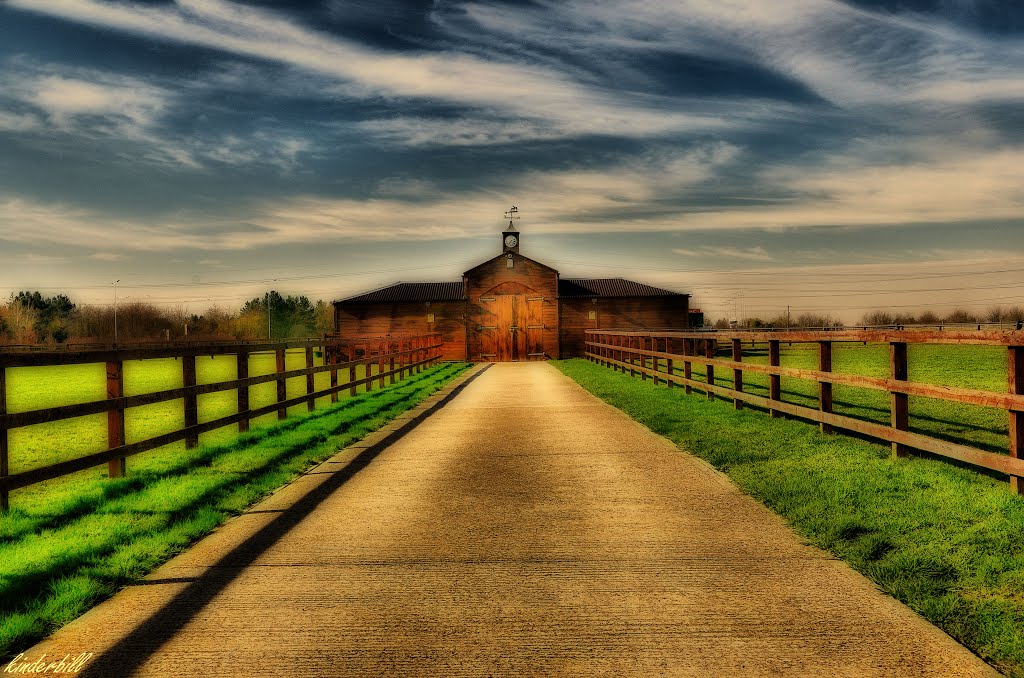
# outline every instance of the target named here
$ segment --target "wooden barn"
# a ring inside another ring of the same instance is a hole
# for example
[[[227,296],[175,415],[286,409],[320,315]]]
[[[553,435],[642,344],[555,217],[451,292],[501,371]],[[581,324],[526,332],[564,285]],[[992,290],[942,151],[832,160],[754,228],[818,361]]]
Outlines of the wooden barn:
[[[643,330],[688,328],[688,295],[618,278],[604,279],[561,279],[557,270],[520,253],[522,237],[511,221],[501,236],[501,253],[464,273],[461,281],[399,283],[334,302],[334,331],[343,338],[409,335],[436,332],[442,334],[445,360],[500,361],[539,360],[583,355],[586,329],[609,328]]]

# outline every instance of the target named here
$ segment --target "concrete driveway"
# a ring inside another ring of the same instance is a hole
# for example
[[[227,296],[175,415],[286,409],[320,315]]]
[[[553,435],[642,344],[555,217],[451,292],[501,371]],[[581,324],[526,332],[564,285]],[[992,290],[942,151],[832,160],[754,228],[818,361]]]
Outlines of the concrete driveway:
[[[592,396],[545,362],[483,366],[374,436],[342,452],[124,591],[25,653],[25,660],[91,652],[83,675],[475,675],[653,675],[968,676],[997,675],[989,666],[841,562],[805,544],[774,514],[736,489],[725,477]]]

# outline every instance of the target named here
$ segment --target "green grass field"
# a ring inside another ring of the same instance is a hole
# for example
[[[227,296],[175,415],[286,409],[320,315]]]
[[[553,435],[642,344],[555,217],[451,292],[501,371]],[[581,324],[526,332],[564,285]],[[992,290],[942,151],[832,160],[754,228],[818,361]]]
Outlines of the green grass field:
[[[105,365],[99,364],[7,369],[8,411],[19,412],[106,399]],[[11,430],[9,434],[11,474],[107,449],[107,423],[105,413]],[[125,394],[129,396],[182,387],[182,365],[180,360],[170,358],[125,362],[124,367]],[[130,443],[184,428],[183,400],[175,400],[126,410],[126,441]],[[234,355],[197,358],[197,382],[203,384],[236,379],[236,364]],[[236,413],[236,391],[226,391],[198,396],[200,423]],[[81,482],[104,477],[107,469],[103,466],[15,491],[11,503],[34,501],[35,497],[67,482]],[[127,459],[130,469],[146,470],[159,467],[183,453],[185,449],[183,441]],[[250,406],[255,408],[276,402],[276,384],[272,382],[250,387]],[[276,368],[274,353],[261,353],[250,356],[250,377],[272,374]],[[237,427],[230,426],[202,435],[201,442],[228,441],[236,435]],[[286,352],[286,370],[305,368],[305,353],[300,349]],[[305,394],[305,377],[287,379],[287,394],[290,398]],[[276,423],[276,414],[272,413],[253,420],[251,426],[255,428]],[[315,386],[318,391],[329,387],[329,372],[315,374]],[[306,412],[305,403],[289,408],[289,415]],[[347,380],[348,372],[347,367],[339,373],[339,384]],[[330,397],[317,399],[317,407],[329,404]],[[360,378],[366,375],[361,365],[356,374]],[[323,358],[316,358],[315,365],[323,365]],[[339,397],[349,395],[346,389]]]
[[[1024,498],[1009,493],[1005,479],[993,477],[936,458],[891,459],[889,447],[841,435],[822,435],[815,425],[793,419],[773,419],[752,407],[736,412],[729,401],[653,384],[580,359],[556,362],[556,366],[593,393],[728,474],[745,491],[776,511],[810,542],[835,554],[998,668],[1016,677],[1024,674]],[[938,347],[916,347],[929,349],[911,353],[911,379],[1000,390],[1005,389],[1006,351],[967,351]],[[1005,437],[1005,412],[1000,421],[965,412],[968,423],[940,424],[938,420],[960,421],[962,405],[935,406],[927,411],[937,419],[918,426],[946,427],[974,440],[996,442],[1001,428]],[[872,346],[835,349],[834,363],[837,370],[872,369],[878,377],[887,373],[887,353]],[[874,411],[858,404],[877,405],[855,393],[844,394],[845,408],[864,418],[874,418]],[[817,355],[808,350],[802,361],[795,351],[783,356],[783,364],[812,367]],[[810,392],[782,380],[789,401],[806,401]],[[912,398],[912,421],[922,405]]]
[[[415,405],[469,367],[464,363],[435,367],[384,389],[343,398],[333,407],[325,398],[314,412],[278,422],[273,414],[265,425],[238,436],[233,426],[203,439],[201,446],[187,451],[180,444],[130,458],[127,477],[108,480],[104,468],[69,476],[12,493],[12,509],[0,517],[0,658],[10,657],[141,576],[220,524],[320,461]],[[26,373],[20,380],[19,410],[66,402],[82,402],[96,397],[95,370],[74,369],[70,388],[29,396],[31,380],[53,379],[55,374]],[[21,438],[21,455],[31,449],[31,466],[104,447],[106,429],[88,444],[67,444],[76,433],[40,434]],[[130,367],[125,381],[138,389],[158,390],[180,384],[180,364],[176,372],[174,362],[153,361]],[[132,436],[144,437],[181,426],[180,403],[167,403],[131,424]],[[205,420],[234,411],[234,391],[200,416]],[[199,374],[207,380],[233,375],[234,369],[213,362]],[[294,396],[304,392],[305,379],[295,379]]]
[[[1007,389],[1007,349],[1003,347],[928,345],[919,344],[908,346],[909,379],[917,382],[1006,393]],[[910,396],[910,427],[912,431],[994,452],[1008,452],[1008,416],[1004,410]],[[833,343],[833,372],[885,378],[889,376],[889,345],[845,343]],[[889,396],[887,392],[835,384],[833,389],[834,413],[887,425],[891,422]],[[783,376],[782,381],[782,400],[814,409],[818,407],[817,383]],[[780,361],[783,366],[805,369],[817,369],[817,346],[805,345],[781,345]],[[768,375],[744,371],[744,391],[768,398]],[[743,362],[768,365],[767,345],[761,344],[752,349],[746,344],[743,353]],[[733,384],[732,370],[719,368],[715,370],[715,384],[730,388]],[[703,366],[693,363],[692,377],[703,382],[706,377]],[[682,361],[676,361],[676,372],[682,376]],[[719,358],[732,357],[720,352]]]

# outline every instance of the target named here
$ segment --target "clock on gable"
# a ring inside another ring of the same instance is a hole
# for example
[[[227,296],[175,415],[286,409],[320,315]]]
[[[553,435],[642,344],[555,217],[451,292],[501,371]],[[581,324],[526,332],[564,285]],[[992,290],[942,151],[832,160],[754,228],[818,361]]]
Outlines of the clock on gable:
[[[514,225],[514,220],[518,220],[518,207],[512,206],[510,210],[505,213],[505,217],[509,219],[508,225],[502,233],[503,245],[503,253],[513,252],[519,253],[520,235]]]

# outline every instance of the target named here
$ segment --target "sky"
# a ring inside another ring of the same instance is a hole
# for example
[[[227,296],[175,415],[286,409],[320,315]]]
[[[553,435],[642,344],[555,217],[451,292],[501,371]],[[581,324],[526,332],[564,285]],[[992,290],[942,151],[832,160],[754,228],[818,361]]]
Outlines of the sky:
[[[690,294],[710,318],[825,313],[853,324],[869,309],[944,312],[1024,303],[1024,3],[1008,0],[564,0],[455,1],[7,0],[0,2],[0,296],[25,288],[67,294],[80,304],[109,304],[117,296],[200,311],[214,304],[231,310],[271,289],[331,300],[399,281],[458,280],[462,272],[499,252],[504,210],[519,206],[522,253],[558,269],[564,277],[624,277]]]

